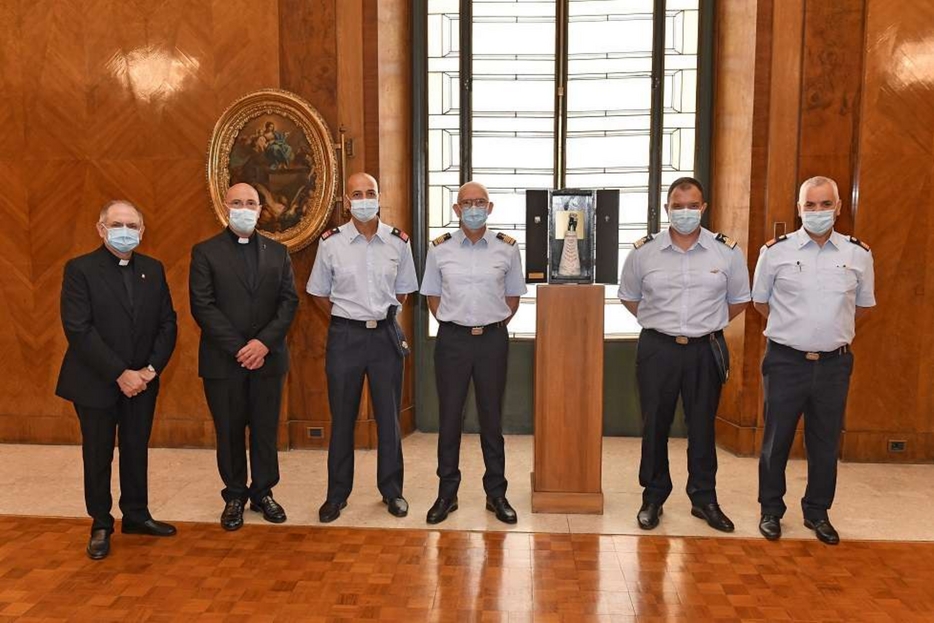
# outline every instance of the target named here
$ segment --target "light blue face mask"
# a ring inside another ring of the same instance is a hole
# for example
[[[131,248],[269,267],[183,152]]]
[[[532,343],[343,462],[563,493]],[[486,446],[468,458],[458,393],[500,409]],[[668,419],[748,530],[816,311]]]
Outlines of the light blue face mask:
[[[675,230],[683,235],[688,235],[694,232],[700,226],[702,210],[686,208],[684,209],[670,209],[668,214],[670,223]]]
[[[128,253],[134,250],[140,244],[141,235],[139,230],[124,226],[107,229],[107,241],[109,246],[120,253]]]
[[[369,222],[376,216],[379,210],[379,206],[378,199],[373,198],[350,200],[351,206],[350,211],[354,218],[363,223]]]
[[[231,229],[236,233],[248,236],[254,231],[259,215],[257,210],[246,208],[237,209],[232,207],[229,212],[229,220]]]
[[[830,210],[810,211],[803,211],[801,216],[804,227],[807,231],[815,235],[820,236],[824,234],[831,229],[835,221],[835,209]]]
[[[462,208],[460,219],[463,224],[469,229],[474,231],[480,229],[485,226],[489,212],[486,207],[469,207],[467,208]]]

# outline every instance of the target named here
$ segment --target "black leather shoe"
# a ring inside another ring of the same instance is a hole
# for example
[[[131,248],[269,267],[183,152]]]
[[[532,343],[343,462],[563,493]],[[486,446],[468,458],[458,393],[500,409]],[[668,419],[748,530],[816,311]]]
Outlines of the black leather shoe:
[[[326,501],[319,509],[319,521],[322,523],[330,523],[337,519],[340,515],[340,510],[346,507],[346,500],[339,503],[330,502]]]
[[[408,502],[402,497],[401,496],[394,498],[383,498],[383,503],[387,505],[389,513],[396,517],[400,517],[401,518],[407,516],[408,510]]]
[[[701,506],[693,506],[691,512],[693,516],[704,519],[710,527],[722,532],[733,532],[735,528],[733,523],[722,511],[717,503],[712,503]]]
[[[781,528],[780,517],[773,515],[762,514],[759,524],[759,532],[768,540],[773,541],[778,540],[781,536],[782,532]]]
[[[657,527],[659,523],[659,519],[663,513],[663,505],[652,502],[644,502],[637,514],[637,519],[639,527],[644,530],[651,530]]]
[[[238,498],[227,502],[220,519],[220,523],[222,528],[227,531],[235,531],[239,529],[243,526],[243,522],[244,502]]]
[[[815,532],[818,539],[822,542],[829,545],[837,545],[840,541],[839,535],[831,524],[828,519],[821,519],[813,522],[805,518],[804,523],[805,527]]]
[[[121,531],[124,534],[129,534],[146,535],[160,537],[167,537],[174,536],[177,531],[174,525],[150,519],[140,524],[135,524],[122,522]]]
[[[101,560],[108,556],[110,549],[110,537],[109,532],[105,529],[93,530],[86,549],[87,556],[93,560]]]
[[[438,497],[427,513],[427,523],[432,524],[438,524],[446,519],[448,515],[458,509],[458,503],[456,496],[450,499]]]
[[[512,524],[517,524],[517,516],[516,512],[511,506],[508,501],[504,496],[492,498],[487,497],[486,508],[487,510],[495,513],[496,518],[503,523]]]
[[[251,502],[249,507],[251,511],[262,513],[264,519],[268,522],[279,524],[285,522],[287,518],[284,509],[275,501],[270,494],[260,500],[259,504]]]

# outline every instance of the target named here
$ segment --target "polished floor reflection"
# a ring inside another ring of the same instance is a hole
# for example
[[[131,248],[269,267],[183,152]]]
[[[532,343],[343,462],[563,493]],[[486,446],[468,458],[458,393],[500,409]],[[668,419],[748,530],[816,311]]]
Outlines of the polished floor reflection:
[[[834,549],[812,541],[766,542],[762,540],[366,529],[295,526],[248,526],[233,534],[209,524],[182,524],[177,538],[161,539],[114,534],[111,557],[97,563],[84,557],[88,523],[80,520],[0,516],[0,620],[23,621],[323,621],[346,620],[445,621],[700,621],[711,620],[934,621],[934,544],[848,542]]]
[[[500,524],[484,507],[482,484],[483,464],[477,435],[464,435],[461,454],[460,509],[433,529],[578,534],[643,534],[634,520],[642,499],[638,479],[640,439],[605,437],[603,453],[604,516],[531,514],[529,474],[532,468],[532,436],[506,435],[508,496],[520,515],[517,525]],[[930,501],[934,499],[934,465],[894,465],[841,463],[838,492],[830,515],[843,540],[934,541],[934,523],[930,517]],[[0,445],[0,515],[28,515],[85,518],[80,447],[70,446]],[[335,527],[426,529],[425,516],[437,493],[436,460],[437,435],[417,433],[404,439],[406,479],[404,492],[411,506],[408,518],[400,519],[388,515],[376,487],[376,452],[357,451],[354,490]],[[157,518],[171,521],[216,522],[223,507],[214,451],[210,450],[155,449],[150,452],[150,508]],[[274,493],[288,513],[288,525],[305,524],[317,525],[317,507],[324,501],[327,480],[326,451],[280,452],[281,480]],[[738,457],[719,451],[718,494],[722,506],[736,524],[735,538],[758,538],[757,459]],[[666,506],[661,524],[652,534],[671,536],[723,536],[692,516],[684,488],[686,480],[686,441],[677,438],[669,444],[674,491]],[[785,538],[813,540],[813,533],[803,527],[799,502],[806,484],[806,462],[794,459],[788,466],[788,512],[783,527]],[[246,522],[263,523],[255,513],[247,513]],[[892,509],[898,509],[898,521],[892,520]]]

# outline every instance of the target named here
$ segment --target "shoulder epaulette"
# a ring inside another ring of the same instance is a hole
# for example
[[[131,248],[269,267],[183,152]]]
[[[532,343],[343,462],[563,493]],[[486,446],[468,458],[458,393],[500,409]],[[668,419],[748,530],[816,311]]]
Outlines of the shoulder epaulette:
[[[737,242],[728,236],[721,233],[716,234],[716,240],[726,245],[731,249],[735,248],[737,246]]]
[[[404,242],[409,242],[409,236],[403,231],[397,228],[393,228],[391,232],[393,236],[394,235],[400,238]]]
[[[447,241],[452,237],[451,233],[445,233],[432,241],[432,246],[437,246]]]
[[[861,241],[857,237],[851,236],[848,238],[850,242],[859,246],[865,250],[870,251],[869,245]]]
[[[649,234],[644,237],[636,241],[633,245],[635,249],[638,249],[645,245],[645,244],[654,240],[654,236],[651,234]]]
[[[501,232],[496,234],[496,238],[512,246],[516,245],[516,240],[513,238]]]
[[[336,227],[332,229],[327,231],[321,235],[321,240],[326,240],[331,236],[335,234],[340,233],[340,227]]]
[[[767,242],[765,245],[768,248],[770,248],[777,243],[782,242],[788,239],[788,235],[784,234]]]

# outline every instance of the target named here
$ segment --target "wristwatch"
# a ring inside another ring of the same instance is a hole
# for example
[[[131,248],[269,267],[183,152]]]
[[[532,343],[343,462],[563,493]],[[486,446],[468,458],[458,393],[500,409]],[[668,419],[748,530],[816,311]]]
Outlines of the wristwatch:
[[[145,368],[154,374],[157,374],[157,372],[155,368],[150,364]]]

